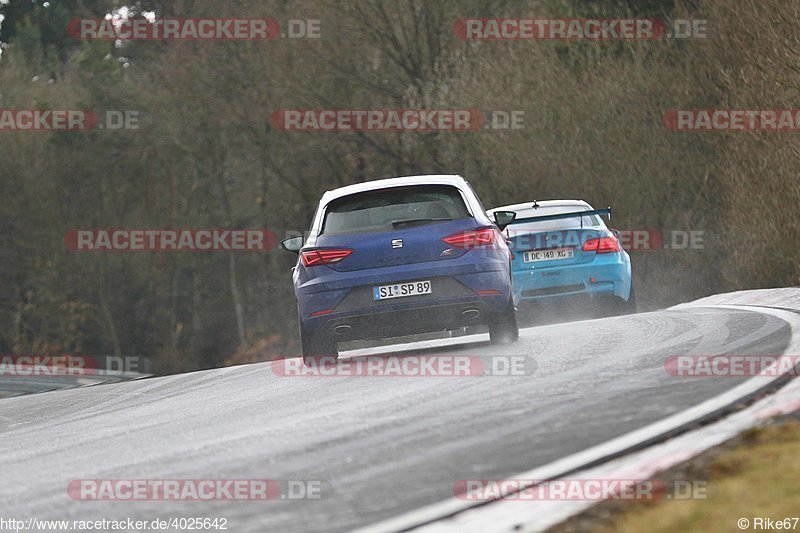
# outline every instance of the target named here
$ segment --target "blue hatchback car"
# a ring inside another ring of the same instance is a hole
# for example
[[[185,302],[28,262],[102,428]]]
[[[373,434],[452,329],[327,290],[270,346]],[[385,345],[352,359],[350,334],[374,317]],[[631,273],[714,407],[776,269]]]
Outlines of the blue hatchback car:
[[[486,324],[493,342],[514,341],[518,335],[511,280],[511,252],[501,231],[514,215],[500,212],[490,219],[471,186],[460,176],[432,175],[384,179],[352,185],[326,192],[320,202],[307,237],[290,237],[282,242],[283,248],[299,255],[293,274],[303,355],[308,365],[315,356],[337,356],[337,342],[364,339],[387,338]]]
[[[610,208],[597,210],[582,200],[550,200],[502,206],[491,210],[487,214],[512,211],[517,215],[504,231],[514,254],[512,269],[516,302],[520,309],[536,304],[564,301],[597,303],[606,315],[636,312],[636,299],[632,282],[630,257],[619,242],[618,233],[606,227],[600,215],[610,215]]]

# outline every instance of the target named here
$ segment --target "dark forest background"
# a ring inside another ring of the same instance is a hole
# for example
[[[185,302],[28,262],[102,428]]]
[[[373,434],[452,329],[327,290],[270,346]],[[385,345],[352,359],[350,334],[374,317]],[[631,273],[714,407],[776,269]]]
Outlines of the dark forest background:
[[[716,292],[800,284],[800,138],[797,133],[675,132],[664,127],[663,116],[669,108],[800,108],[800,4],[783,0],[612,1],[548,0],[535,2],[401,0],[313,1],[171,0],[128,3],[103,0],[0,1],[2,56],[0,60],[0,108],[139,110],[139,130],[75,132],[0,132],[0,353],[147,354],[159,374],[297,354],[294,299],[289,276],[294,257],[279,250],[261,253],[77,253],[68,251],[63,238],[69,228],[182,228],[186,227],[267,228],[280,235],[306,227],[322,191],[354,182],[416,173],[459,173],[471,181],[487,207],[533,199],[578,198],[614,209],[613,227],[704,231],[704,249],[634,253],[634,276],[641,308],[652,309]],[[643,17],[708,19],[708,39],[618,42],[465,42],[453,36],[453,23],[462,17]],[[224,17],[321,20],[320,39],[257,41],[80,41],[66,35],[71,18],[98,18],[126,6],[134,18],[148,11],[165,18]],[[459,133],[317,133],[280,131],[270,127],[270,114],[282,108],[337,109],[444,108],[524,111],[524,130]]]

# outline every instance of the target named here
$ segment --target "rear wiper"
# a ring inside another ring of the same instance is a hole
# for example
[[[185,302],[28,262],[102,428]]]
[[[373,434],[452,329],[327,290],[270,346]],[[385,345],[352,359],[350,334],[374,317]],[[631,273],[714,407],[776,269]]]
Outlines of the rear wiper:
[[[405,225],[420,224],[432,222],[447,221],[453,220],[451,218],[420,218],[416,219],[408,219],[393,221],[392,224],[393,227],[399,227]]]

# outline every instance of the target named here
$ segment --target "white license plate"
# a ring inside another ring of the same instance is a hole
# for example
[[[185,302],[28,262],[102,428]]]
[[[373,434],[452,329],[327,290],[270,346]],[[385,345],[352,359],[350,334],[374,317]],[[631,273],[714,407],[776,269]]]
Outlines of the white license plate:
[[[373,287],[373,292],[374,300],[381,300],[418,295],[429,294],[432,292],[431,281],[416,281],[414,282],[407,282],[389,285],[379,286]]]
[[[543,261],[562,260],[574,258],[574,249],[570,247],[565,248],[558,248],[543,250],[528,251],[523,253],[523,261],[526,263]]]

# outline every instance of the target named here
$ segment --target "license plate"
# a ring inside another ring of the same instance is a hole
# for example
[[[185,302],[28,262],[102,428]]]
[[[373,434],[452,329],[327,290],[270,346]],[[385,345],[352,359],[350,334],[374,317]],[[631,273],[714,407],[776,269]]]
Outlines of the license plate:
[[[417,281],[415,282],[407,282],[389,285],[379,286],[373,287],[373,292],[374,300],[381,300],[418,295],[429,294],[432,292],[431,281]]]
[[[524,252],[523,257],[523,261],[526,263],[544,261],[559,260],[570,259],[574,257],[574,249],[570,247],[558,248],[543,250],[537,250]]]

